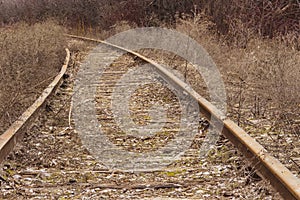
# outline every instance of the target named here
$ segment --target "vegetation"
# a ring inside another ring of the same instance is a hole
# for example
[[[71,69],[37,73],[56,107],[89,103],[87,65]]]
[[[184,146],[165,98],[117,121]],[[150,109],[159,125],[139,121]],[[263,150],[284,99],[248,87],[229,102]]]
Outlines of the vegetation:
[[[33,26],[23,23],[18,23],[13,25],[8,29],[0,28],[0,45],[1,49],[0,66],[0,132],[4,130],[12,122],[36,99],[39,93],[51,80],[58,72],[64,60],[66,43],[63,34],[63,29],[51,21],[41,23],[37,23]]]
[[[58,0],[18,0],[16,1],[5,1],[0,4],[0,24],[11,24],[20,21],[25,21],[31,24],[43,21],[49,18],[54,18],[64,25],[86,31],[92,28],[108,29],[113,25],[120,21],[124,20],[142,26],[148,26],[159,25],[160,21],[174,26],[177,18],[184,18],[200,12],[205,12],[214,23],[214,27],[218,34],[222,35],[230,43],[236,43],[236,40],[243,40],[247,43],[254,33],[262,37],[273,38],[279,36],[286,41],[299,49],[300,22],[300,4],[298,0],[277,0],[273,1],[269,0],[248,0],[244,1],[238,0],[217,0],[213,1],[209,0],[146,0],[142,1],[134,0],[126,0],[122,1],[114,0],[76,0],[72,1]]]

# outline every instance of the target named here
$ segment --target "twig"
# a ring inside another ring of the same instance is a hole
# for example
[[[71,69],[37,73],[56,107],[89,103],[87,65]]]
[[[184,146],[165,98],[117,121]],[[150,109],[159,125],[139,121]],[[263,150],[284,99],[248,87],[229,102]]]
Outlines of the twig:
[[[300,165],[292,158],[289,159],[299,168],[297,169],[300,169]]]
[[[182,185],[173,183],[143,183],[145,184],[140,184],[130,185],[126,184],[126,185],[106,184],[101,184],[90,187],[94,189],[96,188],[107,189],[126,189],[130,190],[137,189],[160,189],[173,188],[177,188],[182,187]]]
[[[70,105],[69,114],[68,118],[69,122],[69,128],[71,129],[72,128],[71,125],[71,119],[73,104],[71,100]],[[73,96],[72,94],[71,96]]]
[[[121,190],[125,189],[129,190],[142,189],[160,189],[173,188],[177,188],[184,187],[185,185],[174,183],[150,183],[132,184],[130,185],[129,183],[120,185],[116,184],[103,184],[83,183],[79,183],[73,182],[75,183],[54,184],[49,184],[35,185],[34,187],[30,187],[31,189],[36,190],[41,190],[45,189],[50,190],[51,188],[73,187],[76,185],[77,186],[89,188],[94,189],[121,189]]]
[[[43,84],[44,83],[49,81],[53,79],[54,78],[56,77],[54,76],[52,76],[42,81],[28,89],[29,91]]]
[[[10,101],[9,100],[10,104],[7,108],[6,106],[6,112],[4,108],[1,112],[3,112],[3,113],[0,117],[1,120],[6,113],[8,109],[9,109],[15,104],[18,97],[20,93],[18,91],[17,93]],[[5,109],[5,106],[4,107]]]

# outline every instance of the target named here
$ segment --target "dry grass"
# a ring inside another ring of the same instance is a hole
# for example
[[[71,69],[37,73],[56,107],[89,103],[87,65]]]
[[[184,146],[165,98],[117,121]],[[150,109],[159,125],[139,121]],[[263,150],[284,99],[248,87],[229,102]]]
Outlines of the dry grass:
[[[255,39],[249,40],[247,48],[243,49],[228,46],[217,40],[215,36],[211,34],[208,29],[212,24],[203,16],[199,16],[193,20],[180,21],[176,29],[189,35],[198,41],[210,53],[220,70],[227,87],[229,105],[236,106],[240,101],[238,96],[241,86],[243,91],[243,104],[249,108],[247,112],[247,117],[264,117],[263,110],[267,110],[274,116],[294,109],[299,105],[300,89],[300,73],[299,69],[300,57],[299,51],[288,47],[282,42],[275,40],[269,40]],[[260,102],[262,111],[253,110],[258,100]]]
[[[0,45],[1,49],[0,66],[0,124],[1,122],[0,132],[4,131],[19,115],[25,108],[29,106],[39,93],[51,80],[58,72],[64,60],[65,55],[64,48],[67,46],[63,34],[63,29],[55,24],[54,22],[48,21],[49,22],[40,23],[30,26],[23,23],[16,24],[8,28],[2,28],[0,32]]]

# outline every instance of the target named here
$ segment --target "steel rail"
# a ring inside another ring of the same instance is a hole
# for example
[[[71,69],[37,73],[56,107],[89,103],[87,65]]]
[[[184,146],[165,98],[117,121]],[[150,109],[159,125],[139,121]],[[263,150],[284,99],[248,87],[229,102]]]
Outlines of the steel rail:
[[[54,79],[42,93],[34,103],[15,121],[4,133],[0,135],[0,163],[2,163],[10,152],[13,150],[17,143],[17,142],[21,140],[23,136],[29,122],[33,120],[38,113],[39,111],[45,103],[49,96],[51,96],[57,87],[58,87],[62,80],[64,73],[65,75],[70,58],[70,52],[67,48],[66,51],[67,54],[65,60],[65,62],[57,76]]]
[[[300,179],[299,179],[281,163],[267,152],[267,150],[235,123],[231,120],[226,118],[226,116],[213,105],[205,99],[185,83],[168,70],[150,59],[149,59],[142,55],[133,51],[110,43],[106,41],[73,35],[67,35],[68,37],[104,44],[124,51],[136,56],[152,65],[166,78],[167,78],[198,101],[200,108],[200,110],[208,120],[213,121],[218,124],[223,124],[222,134],[226,137],[238,148],[254,167],[265,179],[269,180],[271,184],[281,195],[285,199],[300,199]]]

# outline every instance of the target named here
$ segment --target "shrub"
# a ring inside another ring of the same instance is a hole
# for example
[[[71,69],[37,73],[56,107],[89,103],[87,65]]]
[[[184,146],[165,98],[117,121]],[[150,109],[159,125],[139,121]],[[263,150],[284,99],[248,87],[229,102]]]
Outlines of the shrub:
[[[291,43],[298,43],[300,32],[300,4],[298,0],[248,0],[244,1],[240,0],[184,0],[143,0],[145,1],[131,0],[120,1],[114,0],[107,0],[103,1],[97,0],[75,0],[71,1],[59,0],[17,0],[15,1],[6,1],[1,3],[0,12],[0,20],[1,24],[8,24],[20,21],[25,21],[32,24],[38,22],[51,18],[58,20],[62,24],[70,26],[74,28],[85,30],[88,28],[97,28],[108,29],[113,25],[120,21],[127,21],[132,22],[140,26],[145,26],[160,25],[156,22],[164,22],[168,24],[174,24],[177,17],[182,18],[185,14],[192,15],[195,10],[204,11],[216,25],[216,29],[220,35],[225,35],[229,43],[235,43],[235,40],[245,40],[246,44],[253,31],[261,36],[271,38],[279,36]],[[289,37],[281,37],[287,35]]]
[[[24,23],[18,23],[6,29],[1,29],[0,34],[0,45],[1,49],[0,66],[0,125],[1,123],[0,131],[2,131],[22,113],[35,99],[44,86],[46,86],[49,82],[58,72],[64,60],[65,54],[64,49],[66,45],[63,34],[63,29],[55,24],[54,22],[48,21],[49,22],[40,23],[30,26]]]
[[[202,0],[202,9],[209,15],[214,23],[219,34],[224,35],[229,43],[237,43],[237,40],[244,40],[246,44],[252,35],[254,33],[265,38],[269,38],[280,37],[297,48],[299,48],[300,22],[300,4],[298,0],[258,0],[248,0],[244,1],[240,0],[218,0],[214,1],[206,0]]]

